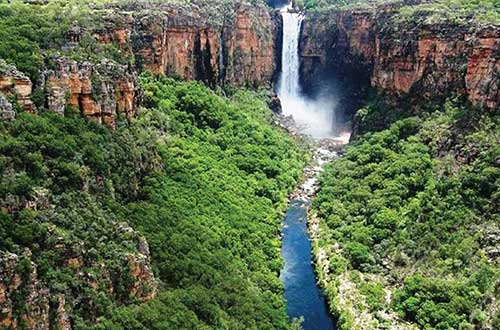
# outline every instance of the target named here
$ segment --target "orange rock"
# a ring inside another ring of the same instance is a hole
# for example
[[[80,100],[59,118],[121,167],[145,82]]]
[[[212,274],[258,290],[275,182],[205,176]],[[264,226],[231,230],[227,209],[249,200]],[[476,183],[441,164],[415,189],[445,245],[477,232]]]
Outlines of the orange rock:
[[[157,284],[154,278],[153,272],[150,267],[149,261],[147,256],[139,255],[128,255],[128,262],[130,269],[130,275],[133,280],[133,284],[129,289],[131,295],[137,298],[142,301],[148,301],[152,299],[156,296],[157,288]]]
[[[487,36],[477,40],[467,60],[467,72],[465,77],[467,92],[472,103],[478,105],[493,109],[500,109],[500,91],[498,75],[500,74],[500,58],[495,57],[495,53],[500,47],[500,37],[493,37]]]
[[[8,65],[3,61],[1,61],[0,65],[6,69],[0,73],[0,94],[12,95],[16,95],[18,103],[24,111],[34,113],[36,112],[36,108],[31,100],[32,87],[32,83],[30,79],[24,74],[16,69],[16,67],[12,65]]]
[[[63,58],[55,59],[57,70],[48,73],[46,89],[49,109],[63,115],[66,104],[71,105],[79,109],[84,116],[112,128],[115,126],[116,114],[121,113],[128,117],[135,116],[135,77],[129,73],[127,68],[111,61],[104,61],[94,65],[88,62],[79,63]],[[70,96],[67,100],[66,95]]]
[[[316,73],[329,69],[327,65],[333,66],[339,72],[354,72],[361,73],[365,70],[372,86],[390,96],[395,96],[395,100],[404,98],[416,105],[435,99],[442,100],[452,96],[465,96],[475,105],[492,110],[500,107],[500,26],[460,26],[443,22],[432,24],[410,26],[408,22],[398,23],[393,21],[391,6],[385,5],[373,10],[334,10],[306,17],[304,32],[301,44],[301,54],[303,58],[302,74],[309,84]],[[355,81],[357,77],[346,77]],[[368,84],[364,80],[358,84]],[[337,57],[330,59],[331,54]]]

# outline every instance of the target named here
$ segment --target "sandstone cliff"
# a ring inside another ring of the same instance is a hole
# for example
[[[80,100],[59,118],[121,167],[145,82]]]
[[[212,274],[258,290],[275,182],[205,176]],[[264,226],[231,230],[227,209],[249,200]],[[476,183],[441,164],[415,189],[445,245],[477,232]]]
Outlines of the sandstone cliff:
[[[62,237],[57,237],[56,229],[52,231],[53,238],[40,244],[49,244],[48,248],[55,254],[63,256],[57,262],[59,266],[67,269],[66,273],[72,276],[72,286],[65,288],[60,287],[45,276],[40,278],[36,258],[27,247],[21,255],[10,253],[0,253],[0,328],[7,330],[23,329],[34,330],[40,329],[45,330],[51,329],[68,330],[73,329],[70,319],[71,311],[83,302],[90,309],[89,313],[97,318],[97,310],[92,310],[92,306],[98,303],[100,291],[114,298],[119,302],[125,303],[132,299],[144,302],[154,298],[157,288],[157,283],[151,271],[149,249],[146,241],[135,233],[129,226],[117,225],[115,229],[118,235],[125,233],[134,237],[137,243],[135,252],[121,253],[122,265],[111,265],[108,261],[97,261],[84,241],[75,241],[70,244]]]
[[[93,32],[98,42],[109,43],[115,42],[128,51],[135,59],[139,71],[150,71],[190,79],[200,80],[211,86],[227,83],[236,86],[256,86],[269,84],[275,69],[274,57],[274,42],[275,28],[270,10],[264,7],[246,5],[241,3],[229,6],[219,19],[208,17],[204,7],[198,12],[188,12],[179,7],[168,5],[152,5],[138,8],[134,5],[115,8],[114,13],[106,18],[105,29]],[[130,14],[130,10],[136,10],[134,14]]]
[[[56,56],[46,57],[42,81],[37,82],[34,89],[42,91],[45,98],[43,107],[63,115],[68,105],[78,108],[84,116],[113,128],[118,117],[127,118],[134,116],[140,96],[137,81],[138,74],[146,71],[178,77],[188,80],[200,80],[209,86],[224,85],[255,87],[271,84],[275,73],[275,39],[279,26],[270,8],[235,2],[227,4],[222,13],[213,13],[206,7],[185,9],[181,5],[140,3],[113,4],[104,9],[100,8],[94,13],[103,23],[91,28],[75,25],[65,34],[66,44]],[[23,110],[33,112],[35,108],[30,98],[33,84],[26,75],[5,64],[6,69],[0,72],[0,94],[15,95]],[[82,61],[80,54],[85,54],[85,48],[89,48],[92,57]],[[6,105],[1,117],[11,117],[10,107]]]
[[[12,113],[12,105],[4,96],[11,96],[16,100],[20,108],[28,112],[37,112],[31,100],[32,84],[29,78],[24,74],[18,70],[13,65],[9,65],[4,61],[0,59],[0,112],[4,118],[10,119],[14,116]]]
[[[234,86],[250,86],[255,87],[270,84],[275,72],[275,43],[276,27],[269,9],[236,3],[230,6],[225,13],[216,19],[206,12],[208,8],[202,8],[198,11],[188,11],[184,8],[170,5],[137,4],[116,6],[112,7],[112,14],[105,17],[105,28],[91,33],[99,43],[117,45],[133,60],[134,64],[129,71],[138,72],[149,71],[158,74],[165,74],[188,80],[199,80],[212,87],[227,84]],[[77,106],[77,99],[83,97],[84,102],[79,105],[85,116],[101,118],[105,124],[113,123],[114,114],[122,112],[129,116],[135,113],[134,100],[136,96],[133,77],[122,79],[127,75],[126,70],[122,70],[116,77],[122,81],[116,86],[116,79],[112,79],[115,83],[115,87],[104,84],[100,91],[110,90],[110,93],[103,93],[104,105],[117,101],[116,112],[110,106],[100,106],[94,102],[87,101],[98,94],[89,88],[89,79],[84,78],[82,84],[75,79],[76,90],[83,86],[82,92],[72,93],[70,104]],[[78,42],[84,37],[83,29],[77,29],[70,34],[71,41]],[[116,94],[115,98],[106,96]],[[83,77],[89,77],[84,72]]]
[[[303,82],[306,87],[314,84],[314,78],[324,72],[333,77],[340,77],[352,92],[371,86],[384,94],[391,104],[397,107],[418,108],[428,101],[441,101],[450,96],[463,96],[476,106],[492,110],[500,108],[500,26],[475,24],[461,25],[447,21],[428,23],[418,20],[399,20],[396,14],[396,7],[386,5],[371,9],[335,10],[308,15],[304,22],[300,48],[302,63]]]

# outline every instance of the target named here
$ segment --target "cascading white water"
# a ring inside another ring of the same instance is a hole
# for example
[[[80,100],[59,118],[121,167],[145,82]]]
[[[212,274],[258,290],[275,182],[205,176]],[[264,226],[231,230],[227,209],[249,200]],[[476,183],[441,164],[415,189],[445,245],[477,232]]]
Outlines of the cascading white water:
[[[282,61],[282,67],[281,78],[279,84],[279,95],[285,99],[296,98],[300,98],[299,72],[300,64],[298,50],[301,25],[302,25],[303,16],[299,13],[288,12],[289,7],[282,10],[283,24],[283,38]]]
[[[300,65],[299,50],[299,44],[300,32],[303,18],[303,14],[292,11],[290,5],[285,7],[281,10],[283,21],[282,69],[278,85],[278,95],[281,101],[284,114],[292,116],[299,127],[302,133],[318,138],[327,138],[332,136],[332,131],[334,116],[334,103],[332,99],[327,97],[321,97],[313,100],[309,99],[302,95],[299,80]]]

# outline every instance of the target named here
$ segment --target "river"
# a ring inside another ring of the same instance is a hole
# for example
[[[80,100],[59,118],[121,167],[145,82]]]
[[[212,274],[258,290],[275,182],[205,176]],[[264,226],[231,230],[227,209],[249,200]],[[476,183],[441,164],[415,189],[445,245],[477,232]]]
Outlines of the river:
[[[331,150],[324,148],[325,143],[318,142],[318,148],[315,153],[314,162],[304,171],[306,180],[297,190],[289,205],[283,225],[282,235],[283,239],[282,254],[285,264],[280,274],[280,278],[284,284],[287,312],[290,319],[303,318],[302,330],[331,330],[336,328],[328,310],[328,306],[321,290],[317,285],[312,258],[311,243],[307,228],[307,210],[316,189],[317,177],[324,164],[332,159],[336,154]],[[318,140],[323,139],[327,146],[332,146],[333,109],[329,108],[327,104],[321,104],[302,95],[299,81],[300,61],[298,48],[303,14],[288,10],[290,5],[281,9],[283,20],[282,70],[277,85],[277,92],[282,104],[283,114],[293,117],[302,134],[310,136]]]
[[[307,220],[307,206],[309,202],[295,199],[291,201],[284,221],[283,235],[282,256],[285,261],[285,266],[280,275],[285,287],[285,298],[287,301],[287,311],[288,315],[291,319],[301,317],[305,318],[302,324],[303,330],[330,330],[334,329],[334,324],[329,314],[325,299],[321,291],[317,286],[311,256],[311,243],[308,234],[306,222]]]

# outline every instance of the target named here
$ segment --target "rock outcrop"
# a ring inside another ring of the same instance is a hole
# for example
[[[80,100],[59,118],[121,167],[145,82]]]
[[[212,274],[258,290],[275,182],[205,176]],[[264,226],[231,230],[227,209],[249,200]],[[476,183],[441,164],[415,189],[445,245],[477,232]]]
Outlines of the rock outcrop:
[[[0,95],[0,119],[5,120],[11,120],[15,118],[15,112],[12,105],[4,95]]]
[[[13,65],[9,65],[4,61],[0,59],[0,94],[5,100],[5,96],[13,96],[17,101],[22,110],[33,113],[36,112],[36,108],[31,100],[32,86],[31,80],[25,74],[21,72]],[[2,117],[12,118],[11,114],[12,108],[7,105],[6,101],[1,101],[0,110],[2,113]]]
[[[49,329],[49,290],[38,278],[36,268],[33,263],[29,260],[29,255],[25,256],[20,256],[13,254],[5,254],[0,256],[0,328],[8,330],[13,329]]]
[[[106,47],[113,45],[119,50],[121,59],[117,62],[105,57],[100,60],[75,61],[60,55],[45,59],[47,66],[41,82],[37,82],[37,89],[43,89],[46,109],[63,114],[69,105],[75,107],[86,117],[113,128],[118,117],[128,118],[135,115],[139,96],[137,77],[140,72],[148,71],[158,74],[165,74],[187,80],[199,80],[212,87],[224,85],[256,87],[272,83],[276,68],[275,53],[275,40],[279,26],[275,21],[276,17],[269,8],[234,2],[216,19],[211,17],[210,8],[200,8],[196,10],[187,10],[180,5],[143,3],[114,4],[101,13],[104,26],[90,31],[81,26],[74,26],[66,34],[66,49],[73,49],[78,53],[80,47],[95,47],[92,52],[96,54],[105,52]],[[0,94],[16,95],[21,108],[32,113],[35,109],[31,101],[32,84],[28,77],[4,63],[5,70],[0,71]],[[3,117],[10,117],[6,104],[2,109]]]
[[[416,20],[397,20],[395,13],[397,9],[393,6],[384,5],[373,9],[337,10],[308,15],[304,21],[303,32],[300,45],[301,49],[303,82],[306,86],[313,84],[313,79],[322,72],[327,72],[334,77],[339,77],[351,83],[355,91],[371,85],[382,93],[396,106],[400,106],[403,99],[405,104],[417,109],[426,102],[442,101],[451,96],[463,96],[475,106],[492,110],[500,108],[500,25],[459,25],[446,21],[438,23],[423,23]]]
[[[61,57],[53,60],[53,70],[45,72],[46,79],[45,92],[48,109],[63,115],[68,104],[79,109],[84,116],[113,128],[118,114],[122,114],[126,118],[135,115],[136,106],[135,102],[136,90],[136,75],[128,70],[127,66],[121,65],[109,60],[104,60],[96,65],[86,61],[81,63]]]
[[[71,287],[62,292],[39,276],[35,257],[27,247],[21,255],[11,253],[0,252],[0,328],[7,330],[25,329],[32,330],[44,330],[53,329],[72,330],[71,313],[83,299],[88,306],[94,306],[93,298],[101,291],[115,298],[118,303],[127,303],[131,298],[144,302],[152,299],[156,296],[157,284],[151,268],[149,250],[146,240],[126,225],[117,225],[116,232],[136,237],[137,245],[137,250],[133,252],[123,252],[121,256],[123,264],[119,267],[113,266],[113,260],[102,260],[98,262],[88,255],[92,249],[88,249],[85,242],[77,242],[68,245],[63,239],[54,237],[53,244],[50,248],[55,253],[63,256],[58,262],[72,274],[73,279]],[[90,311],[90,316],[96,312]]]

